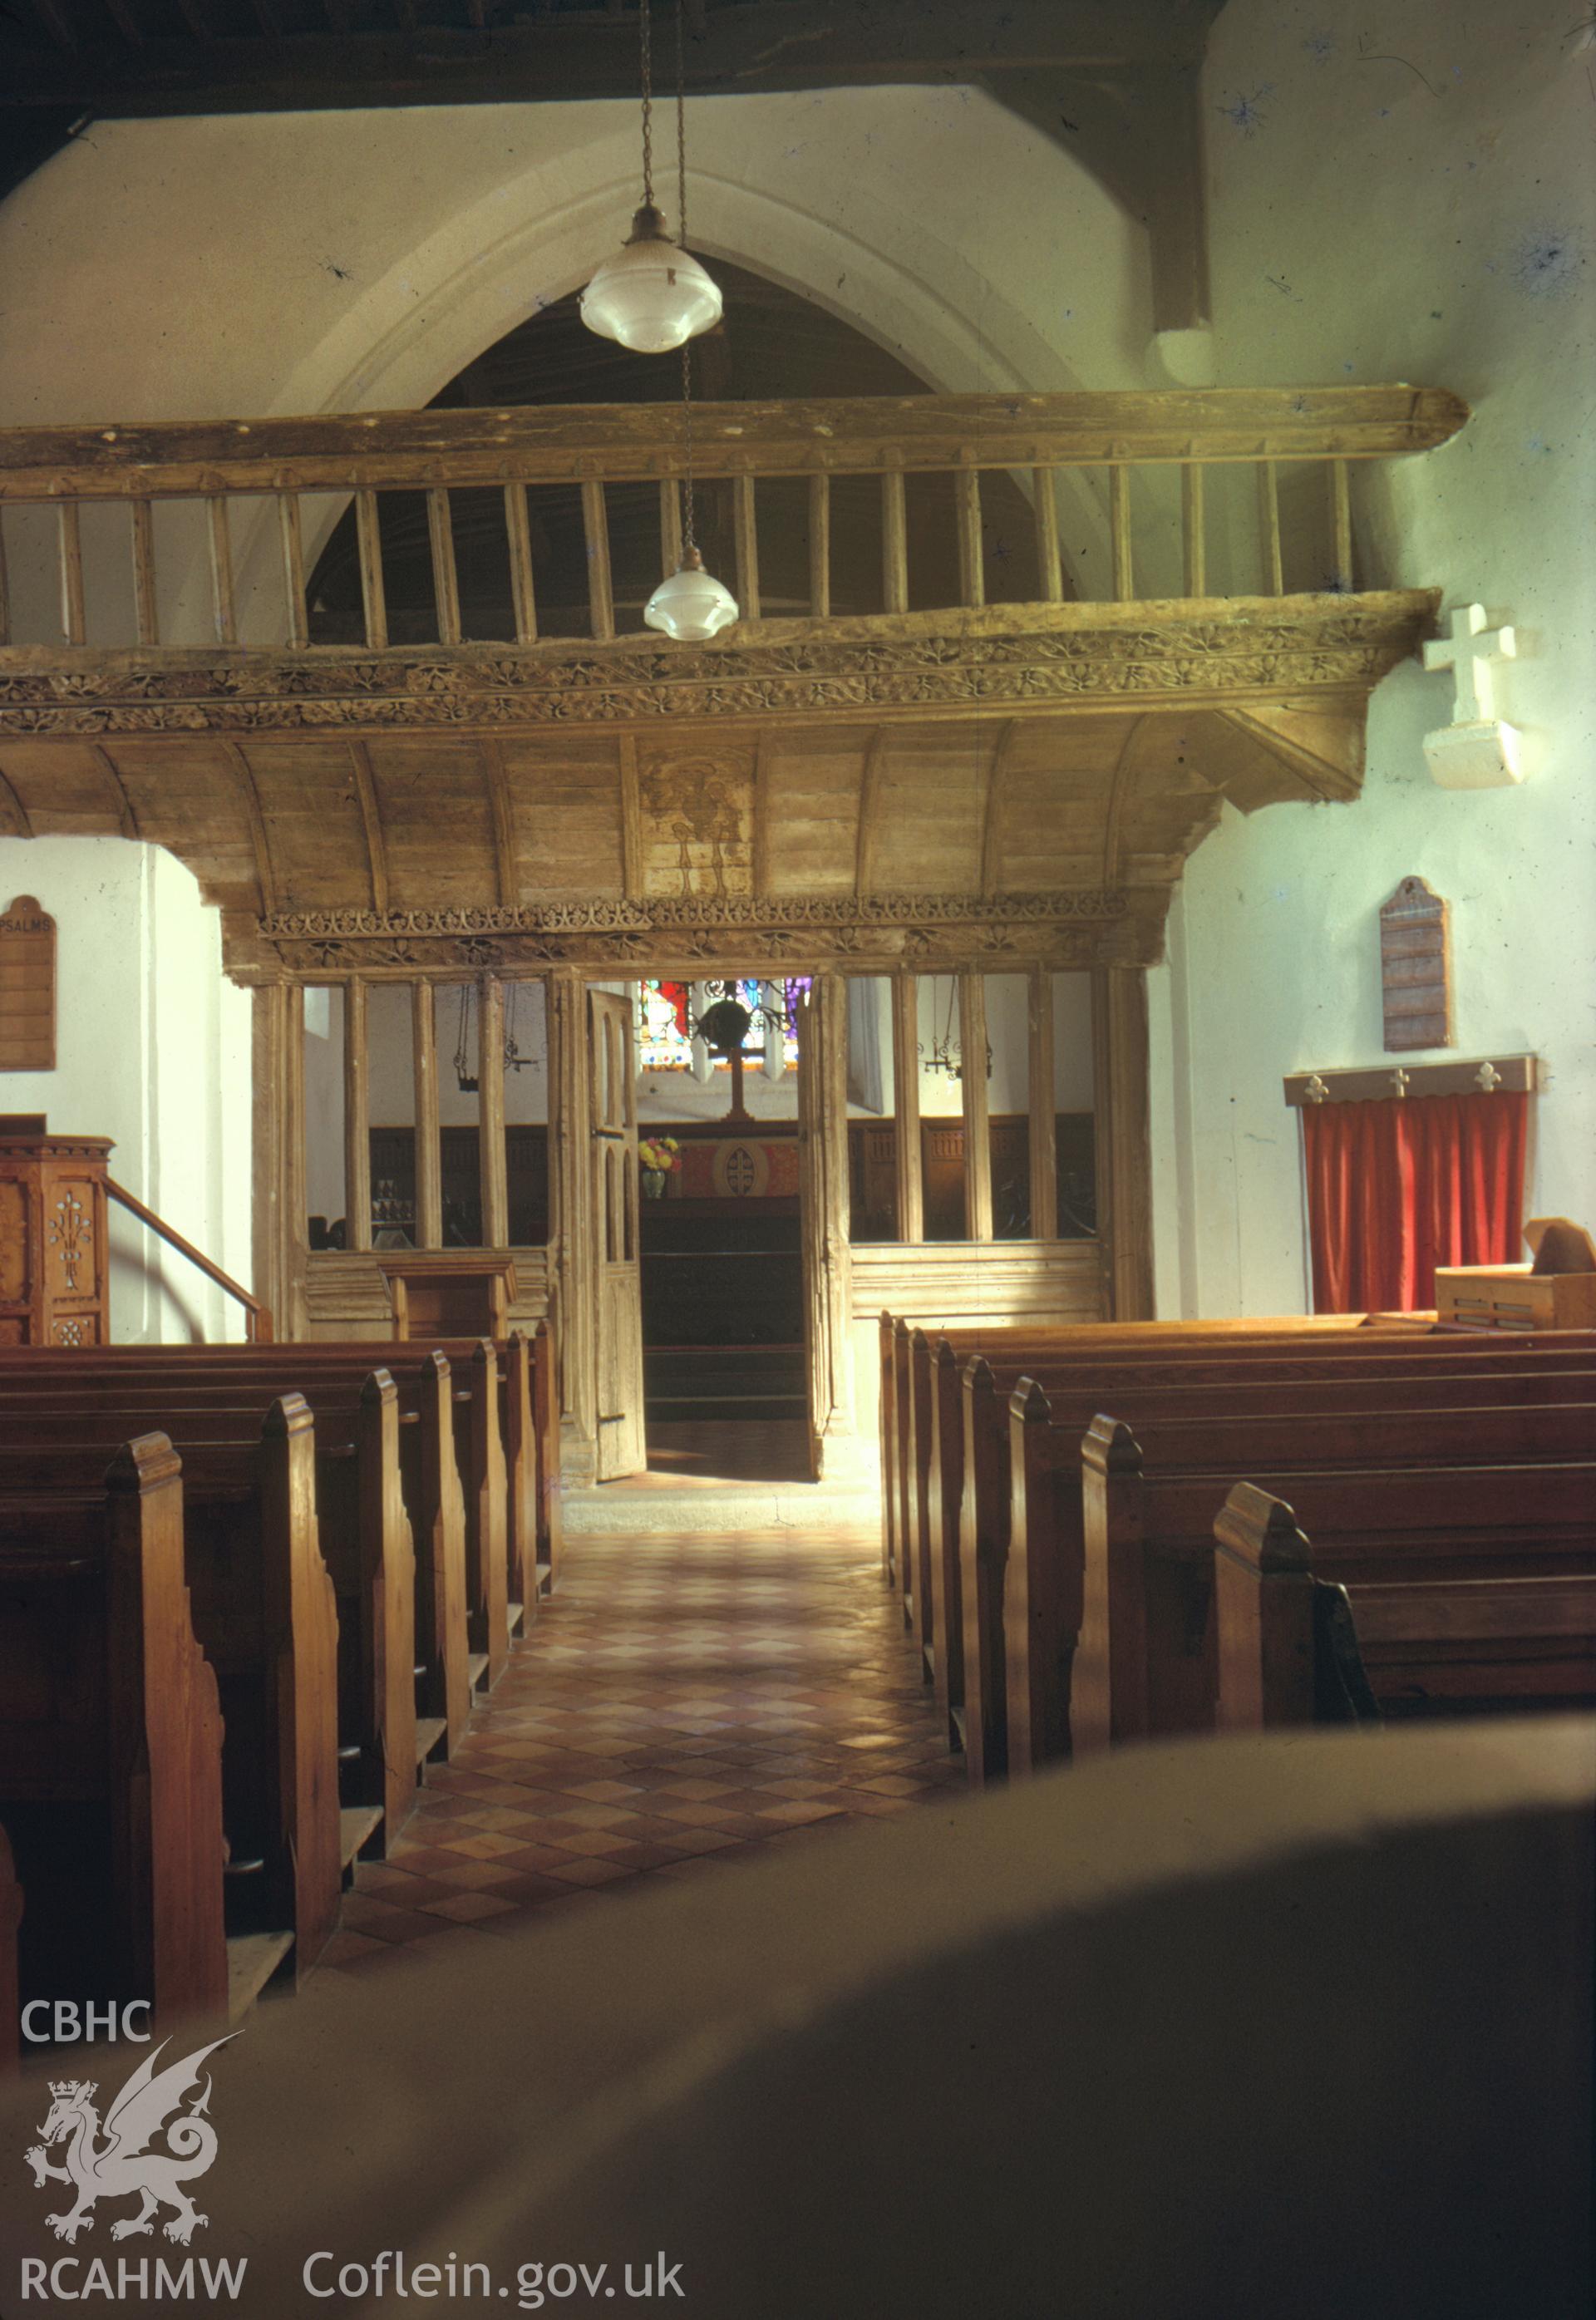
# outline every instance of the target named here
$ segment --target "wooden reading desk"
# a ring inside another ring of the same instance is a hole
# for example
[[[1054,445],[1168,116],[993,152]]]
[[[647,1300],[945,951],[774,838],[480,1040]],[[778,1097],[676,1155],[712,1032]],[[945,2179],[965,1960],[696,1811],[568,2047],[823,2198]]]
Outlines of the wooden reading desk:
[[[380,1251],[373,1252],[389,1290],[396,1339],[404,1340],[414,1337],[504,1338],[508,1334],[508,1312],[518,1293],[513,1259],[490,1250]]]

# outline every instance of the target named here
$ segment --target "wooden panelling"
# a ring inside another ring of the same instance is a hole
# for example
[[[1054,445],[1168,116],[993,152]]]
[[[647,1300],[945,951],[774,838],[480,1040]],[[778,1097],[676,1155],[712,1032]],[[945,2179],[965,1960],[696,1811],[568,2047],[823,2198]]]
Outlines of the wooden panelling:
[[[567,734],[552,745],[541,737],[504,735],[499,744],[512,811],[526,832],[520,872],[527,898],[621,894],[625,889],[620,760],[617,736]]]
[[[371,744],[369,754],[384,832],[391,908],[436,908],[467,904],[498,893],[499,858],[494,819],[485,790],[481,758],[476,743],[462,739],[418,737]]]
[[[1002,1241],[980,1245],[929,1242],[920,1246],[856,1246],[853,1252],[852,1291],[853,1335],[860,1431],[874,1432],[879,1375],[879,1316],[884,1309],[928,1329],[985,1323],[1051,1325],[1103,1319],[1098,1245]]]

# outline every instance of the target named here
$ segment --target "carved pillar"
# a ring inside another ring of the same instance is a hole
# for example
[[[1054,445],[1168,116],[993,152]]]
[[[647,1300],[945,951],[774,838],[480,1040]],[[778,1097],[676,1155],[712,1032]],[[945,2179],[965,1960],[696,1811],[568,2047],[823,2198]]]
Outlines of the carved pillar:
[[[993,1239],[993,1217],[985,993],[984,974],[976,971],[961,974],[958,983],[962,1070],[961,1087],[965,1152],[964,1171],[966,1238],[978,1243]]]
[[[1029,979],[1029,1127],[1030,1233],[1035,1239],[1051,1239],[1057,1236],[1056,1119],[1054,985],[1051,971],[1045,966],[1033,969]]]
[[[418,982],[412,985],[413,1076],[415,1239],[418,1248],[435,1249],[442,1246],[441,1174],[434,991],[431,983]]]
[[[508,1225],[504,1067],[504,994],[503,983],[492,975],[484,977],[478,987],[478,1147],[483,1246],[500,1249],[508,1244]]]
[[[1093,1023],[1098,1226],[1103,1268],[1104,1318],[1119,1321],[1153,1318],[1151,1181],[1147,1007],[1145,972],[1137,968],[1099,968],[1093,971]]]
[[[923,1175],[920,1144],[918,975],[909,971],[894,976],[892,983],[892,1029],[894,1090],[897,1232],[899,1242],[915,1244],[924,1241]]]
[[[253,1093],[253,1272],[255,1294],[271,1308],[277,1337],[284,1340],[305,1335],[304,1281],[307,1259],[305,1195],[303,986],[269,983],[254,988],[252,1034]]]
[[[817,1476],[824,1468],[827,1444],[849,1439],[855,1433],[847,1092],[847,981],[839,973],[816,976],[801,1025],[800,1148],[803,1174],[803,1230],[810,1359],[812,1455]]]
[[[548,986],[549,1085],[549,1265],[558,1301],[563,1411],[589,1451],[596,1435],[596,1287],[592,1263],[592,1179],[585,984],[579,972],[568,970],[551,974]]]
[[[368,1030],[367,984],[356,977],[344,989],[344,1081],[346,1247],[355,1251],[367,1251],[371,1248]]]

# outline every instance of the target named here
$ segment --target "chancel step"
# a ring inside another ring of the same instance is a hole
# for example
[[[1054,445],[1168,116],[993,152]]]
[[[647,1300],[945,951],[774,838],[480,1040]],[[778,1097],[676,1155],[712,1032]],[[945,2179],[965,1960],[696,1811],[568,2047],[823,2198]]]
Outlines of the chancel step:
[[[651,1346],[645,1349],[644,1370],[647,1416],[655,1422],[748,1418],[764,1419],[804,1418],[807,1410],[803,1350],[801,1345]]]

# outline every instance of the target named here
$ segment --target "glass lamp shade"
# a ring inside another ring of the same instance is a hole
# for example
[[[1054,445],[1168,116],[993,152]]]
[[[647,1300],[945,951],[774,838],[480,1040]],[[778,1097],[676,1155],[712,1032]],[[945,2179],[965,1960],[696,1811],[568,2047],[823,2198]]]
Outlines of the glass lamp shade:
[[[660,212],[646,204],[634,214],[632,234],[618,254],[600,266],[583,294],[579,311],[586,327],[635,352],[669,351],[715,324],[721,316],[722,300],[718,286],[697,261],[668,238]]]
[[[644,623],[678,640],[702,641],[710,639],[739,618],[739,606],[730,591],[704,569],[698,549],[688,549],[678,570],[656,589],[643,610]]]

